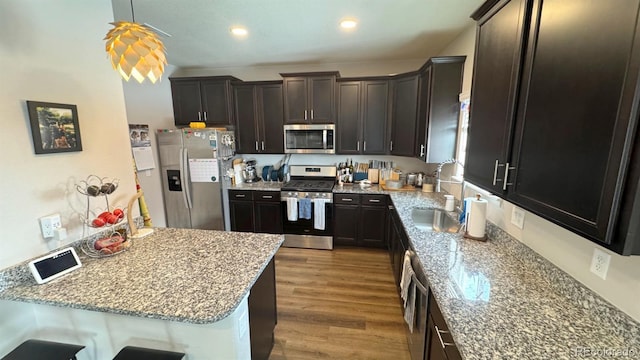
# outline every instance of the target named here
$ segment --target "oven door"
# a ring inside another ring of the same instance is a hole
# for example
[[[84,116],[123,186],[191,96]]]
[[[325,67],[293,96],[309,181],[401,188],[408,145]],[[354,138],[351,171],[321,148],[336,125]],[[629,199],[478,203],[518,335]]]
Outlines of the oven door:
[[[333,249],[333,202],[328,202],[324,204],[324,219],[325,225],[323,230],[319,230],[314,227],[315,205],[311,203],[311,219],[305,219],[299,218],[295,221],[288,220],[288,213],[286,197],[282,197],[282,204],[283,231],[285,235],[285,241],[284,246],[291,247],[296,247],[320,249]]]
[[[295,125],[284,125],[284,153],[314,153],[335,154],[335,125],[331,124],[320,125],[299,124]]]

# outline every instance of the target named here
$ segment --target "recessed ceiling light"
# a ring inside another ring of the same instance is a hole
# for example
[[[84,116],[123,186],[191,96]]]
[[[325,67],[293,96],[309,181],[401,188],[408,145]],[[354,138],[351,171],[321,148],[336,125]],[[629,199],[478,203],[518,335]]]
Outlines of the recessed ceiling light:
[[[354,29],[357,25],[358,24],[356,20],[352,19],[345,19],[340,22],[340,26],[344,29]]]
[[[248,34],[248,30],[246,28],[238,26],[235,26],[230,28],[230,30],[233,35],[240,36],[245,36]]]

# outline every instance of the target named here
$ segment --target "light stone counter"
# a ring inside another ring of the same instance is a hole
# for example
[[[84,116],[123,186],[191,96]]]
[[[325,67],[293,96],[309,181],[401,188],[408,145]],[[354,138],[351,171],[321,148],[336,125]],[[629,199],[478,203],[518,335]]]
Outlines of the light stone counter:
[[[134,241],[130,249],[114,256],[96,259],[87,257],[78,249],[82,264],[81,268],[61,278],[38,286],[24,263],[0,272],[0,299],[51,305],[133,316],[199,324],[213,323],[225,318],[237,308],[284,240],[283,235],[274,235],[201,230],[156,228],[153,234]]]

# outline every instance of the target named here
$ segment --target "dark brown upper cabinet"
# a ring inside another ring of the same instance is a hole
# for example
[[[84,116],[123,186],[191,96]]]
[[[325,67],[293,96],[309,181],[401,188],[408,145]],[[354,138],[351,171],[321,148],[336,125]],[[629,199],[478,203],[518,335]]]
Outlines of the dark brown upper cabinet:
[[[460,109],[459,102],[459,95],[462,89],[462,79],[465,56],[457,56],[453,57],[433,57],[419,70],[418,111],[415,156],[429,163],[438,163],[455,157],[457,140]]]
[[[392,91],[393,97],[389,149],[390,155],[409,156],[414,156],[415,151],[417,112],[419,73],[415,72],[395,76],[392,81]]]
[[[246,82],[233,84],[234,100],[234,107],[237,143],[237,152],[245,154],[255,153],[276,154],[283,154],[283,104],[282,81],[272,81],[270,82]]]
[[[640,11],[640,0],[628,0],[624,7],[608,2],[585,2],[578,0],[490,1],[474,15],[478,20],[478,41],[472,95],[468,155],[464,176],[473,183],[495,192],[509,201],[614,251],[625,255],[640,254],[640,191],[638,186],[640,167],[637,100],[640,95],[640,30],[637,25]]]
[[[188,126],[190,122],[200,121],[204,121],[207,126],[227,126],[232,125],[232,106],[231,81],[238,81],[237,78],[230,76],[217,76],[215,77],[193,77],[185,78],[173,77],[169,78],[171,85],[175,125],[179,127],[184,126]]]
[[[510,159],[516,104],[525,36],[524,20],[529,0],[504,0],[492,5],[488,2],[471,16],[477,21],[477,29],[469,127],[464,175],[465,179],[495,194],[503,194],[505,165]]]
[[[292,73],[280,74],[284,79],[283,83],[284,101],[284,111],[285,123],[289,124],[304,123],[335,123],[335,87],[336,79],[339,75],[338,72],[326,72],[324,73]]]
[[[341,154],[387,154],[387,136],[386,131],[388,126],[389,110],[389,82],[388,78],[380,79],[369,78],[365,79],[339,79],[337,87],[337,105],[338,109],[337,124],[337,152]]]

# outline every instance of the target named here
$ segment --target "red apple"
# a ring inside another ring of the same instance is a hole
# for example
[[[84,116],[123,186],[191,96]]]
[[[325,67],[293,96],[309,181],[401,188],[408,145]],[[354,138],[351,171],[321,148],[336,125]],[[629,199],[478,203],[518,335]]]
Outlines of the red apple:
[[[92,225],[95,227],[101,227],[105,225],[105,221],[101,218],[97,218],[92,221]]]

